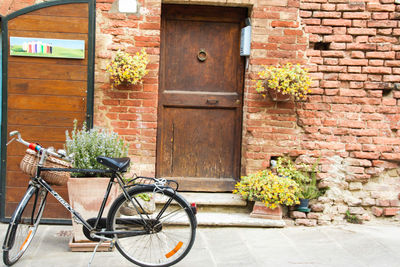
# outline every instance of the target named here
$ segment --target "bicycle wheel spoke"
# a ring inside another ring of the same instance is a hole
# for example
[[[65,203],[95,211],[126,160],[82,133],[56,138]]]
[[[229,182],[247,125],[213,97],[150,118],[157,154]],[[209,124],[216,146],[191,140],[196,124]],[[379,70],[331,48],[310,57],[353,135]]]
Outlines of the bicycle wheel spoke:
[[[27,192],[19,207],[19,213],[12,218],[19,218],[14,224],[9,226],[7,236],[11,236],[7,245],[9,250],[4,251],[3,256],[4,262],[8,265],[12,265],[22,256],[29,246],[33,239],[40,221],[45,205],[47,193],[42,189],[38,189],[32,186],[28,188]]]
[[[127,236],[123,238],[117,238],[116,245],[118,249],[127,259],[140,266],[168,266],[174,264],[182,259],[192,247],[195,234],[194,218],[189,206],[173,192],[168,190],[154,192],[152,187],[148,186],[147,188],[132,189],[130,193],[130,196],[139,200],[138,194],[148,194],[155,203],[147,202],[140,203],[146,216],[145,220],[138,214],[133,213],[130,215],[124,214],[124,202],[129,200],[123,199],[117,200],[110,210],[109,219],[112,230],[124,228],[128,231],[133,229],[138,230],[144,229],[148,233],[138,236]],[[135,222],[142,222],[135,224]]]

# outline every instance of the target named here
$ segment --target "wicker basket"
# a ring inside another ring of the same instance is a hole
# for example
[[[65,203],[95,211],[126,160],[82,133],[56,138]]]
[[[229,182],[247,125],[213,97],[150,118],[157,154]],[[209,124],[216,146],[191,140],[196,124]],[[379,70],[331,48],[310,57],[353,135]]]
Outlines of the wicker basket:
[[[28,148],[25,155],[21,161],[20,166],[21,170],[32,177],[36,175],[36,169],[40,159],[39,155],[34,151]],[[40,176],[48,183],[52,185],[65,185],[70,177],[70,172],[43,171]],[[51,156],[48,156],[44,164],[44,167],[49,168],[71,168],[72,166],[67,162],[56,158]]]

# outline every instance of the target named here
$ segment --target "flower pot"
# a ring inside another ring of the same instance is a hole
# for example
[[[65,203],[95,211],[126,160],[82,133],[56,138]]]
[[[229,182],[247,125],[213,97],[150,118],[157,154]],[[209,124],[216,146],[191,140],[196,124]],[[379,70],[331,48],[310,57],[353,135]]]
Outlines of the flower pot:
[[[251,217],[258,218],[270,219],[277,220],[281,220],[282,218],[282,207],[279,205],[274,209],[269,208],[265,206],[265,204],[260,201],[257,201],[254,203],[253,210],[250,215]]]
[[[110,178],[70,178],[67,184],[68,188],[69,201],[73,209],[80,213],[85,220],[96,217],[97,215],[104,197]],[[74,242],[90,242],[83,233],[81,224],[77,224],[72,218],[73,228],[73,232]],[[109,209],[112,203],[118,196],[118,186],[113,185],[105,209],[103,213],[103,217],[106,217]]]
[[[291,95],[287,94],[283,94],[282,92],[278,92],[277,90],[267,87],[268,93],[271,98],[273,101],[282,102],[286,102],[290,100],[291,99]]]
[[[300,200],[300,204],[298,205],[297,210],[303,212],[310,212],[310,208],[308,208],[309,204],[309,199],[305,199],[301,198],[298,200]]]
[[[133,84],[125,82],[118,85],[112,84],[113,88],[117,89],[117,90],[134,91],[139,91],[141,88],[141,84]],[[112,79],[111,82],[112,83],[113,83]]]

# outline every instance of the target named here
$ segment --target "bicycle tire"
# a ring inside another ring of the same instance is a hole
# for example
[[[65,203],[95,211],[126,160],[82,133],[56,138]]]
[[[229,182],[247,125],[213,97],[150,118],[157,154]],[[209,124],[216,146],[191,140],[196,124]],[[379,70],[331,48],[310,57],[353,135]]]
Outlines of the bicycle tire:
[[[3,246],[3,261],[5,265],[10,266],[17,262],[22,256],[29,246],[33,239],[38,227],[46,204],[47,192],[44,188],[30,185],[12,217],[7,231]]]
[[[146,231],[145,223],[152,229],[145,234],[135,236],[119,237],[115,234],[115,244],[120,253],[128,260],[142,267],[163,267],[175,264],[184,258],[189,252],[193,245],[195,239],[197,223],[195,216],[189,204],[177,193],[171,189],[155,190],[155,186],[149,185],[144,186],[137,186],[127,191],[133,201],[138,200],[141,206],[136,211],[122,193],[115,201],[110,208],[107,218],[107,228],[111,231],[126,231],[133,230]],[[165,209],[158,221],[157,217],[165,205]],[[148,204],[143,198],[148,197],[151,199]]]

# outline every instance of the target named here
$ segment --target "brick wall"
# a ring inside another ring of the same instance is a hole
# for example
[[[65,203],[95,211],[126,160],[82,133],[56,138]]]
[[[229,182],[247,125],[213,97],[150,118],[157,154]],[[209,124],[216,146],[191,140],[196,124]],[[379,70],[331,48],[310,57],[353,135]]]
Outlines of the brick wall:
[[[290,155],[300,162],[310,162],[321,155],[321,187],[330,187],[326,194],[312,205],[313,210],[306,219],[302,213],[296,223],[309,225],[342,222],[347,210],[365,220],[376,217],[393,216],[399,207],[398,196],[400,189],[399,169],[400,155],[400,114],[399,110],[400,88],[394,84],[400,83],[400,6],[394,4],[394,0],[349,1],[345,0],[169,0],[162,3],[202,4],[239,6],[248,6],[253,27],[250,65],[245,77],[243,124],[242,173],[246,174],[269,166],[272,156]],[[146,175],[154,175],[156,142],[161,0],[139,0],[140,14],[123,14],[116,11],[115,0],[98,0],[96,18],[95,125],[111,128],[130,142],[130,155],[133,159],[135,172]],[[255,92],[255,80],[263,65],[273,65],[288,62],[306,64],[314,78],[311,96],[305,102],[274,102]],[[118,49],[135,52],[143,48],[150,54],[150,71],[142,84],[125,90],[110,87],[106,66]]]
[[[127,14],[116,12],[117,8],[113,0],[97,0],[96,55],[95,80],[95,115],[94,119],[95,125],[109,128],[116,132],[128,141],[130,145],[129,154],[132,158],[134,171],[143,175],[153,175],[155,170],[156,131],[157,127],[158,76],[160,45],[160,24],[161,4],[159,0],[139,1],[140,14]],[[143,84],[132,87],[125,90],[120,88],[116,89],[109,84],[109,76],[105,70],[115,52],[120,49],[132,53],[140,51],[143,47],[149,55],[150,62],[148,66],[149,72],[143,80]]]

